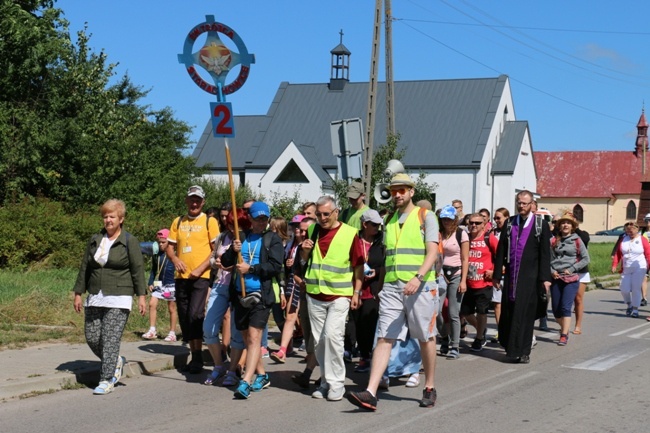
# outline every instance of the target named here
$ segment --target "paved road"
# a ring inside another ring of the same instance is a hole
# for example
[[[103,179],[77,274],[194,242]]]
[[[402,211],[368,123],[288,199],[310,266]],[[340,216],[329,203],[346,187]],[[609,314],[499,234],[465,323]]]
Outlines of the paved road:
[[[419,432],[424,431],[457,432],[572,432],[647,432],[646,406],[650,400],[650,373],[648,369],[650,342],[650,322],[625,317],[618,290],[598,290],[586,293],[587,309],[583,335],[571,337],[567,347],[556,346],[557,333],[537,333],[539,344],[533,351],[531,365],[506,364],[501,348],[491,345],[478,355],[472,354],[465,347],[460,359],[453,361],[438,357],[437,377],[438,403],[434,409],[421,409],[416,405],[422,390],[405,388],[402,381],[394,381],[389,392],[380,393],[379,410],[375,413],[360,412],[346,401],[330,402],[313,399],[296,389],[289,379],[292,373],[303,368],[294,357],[286,365],[269,365],[273,385],[245,401],[233,400],[231,390],[199,385],[194,377],[187,377],[174,370],[128,379],[109,396],[93,396],[89,389],[66,391],[0,404],[0,432],[98,432],[199,432],[203,431],[338,432]],[[365,384],[366,375],[350,373],[347,389],[353,389]]]

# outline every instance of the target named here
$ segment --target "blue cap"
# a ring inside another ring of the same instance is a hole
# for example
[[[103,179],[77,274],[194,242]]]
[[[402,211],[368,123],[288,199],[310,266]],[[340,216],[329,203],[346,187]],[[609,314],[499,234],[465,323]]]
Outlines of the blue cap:
[[[451,205],[447,205],[442,208],[442,209],[439,216],[441,218],[451,219],[455,219],[457,214],[456,209]]]
[[[255,219],[261,216],[265,216],[270,218],[270,208],[266,203],[257,201],[253,203],[249,209],[249,213],[252,218]]]

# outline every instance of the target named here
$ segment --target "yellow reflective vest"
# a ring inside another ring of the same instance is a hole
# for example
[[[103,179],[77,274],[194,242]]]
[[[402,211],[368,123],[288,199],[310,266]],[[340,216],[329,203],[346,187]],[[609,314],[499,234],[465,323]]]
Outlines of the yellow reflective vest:
[[[322,255],[316,239],[312,253],[311,263],[305,275],[306,291],[310,294],[320,294],[340,296],[353,296],[353,269],[350,262],[350,252],[354,238],[357,233],[356,229],[342,222],[341,226],[336,233],[329,247],[325,259]],[[310,239],[313,232],[318,227],[314,223],[308,230],[308,235]]]
[[[386,225],[386,273],[384,281],[389,283],[393,283],[399,280],[407,282],[413,278],[418,272],[426,256],[426,246],[424,240],[424,221],[420,221],[419,213],[420,208],[416,206],[409,214],[401,229],[398,222],[399,216],[397,211]],[[424,275],[423,281],[435,281],[435,272],[431,270]]]

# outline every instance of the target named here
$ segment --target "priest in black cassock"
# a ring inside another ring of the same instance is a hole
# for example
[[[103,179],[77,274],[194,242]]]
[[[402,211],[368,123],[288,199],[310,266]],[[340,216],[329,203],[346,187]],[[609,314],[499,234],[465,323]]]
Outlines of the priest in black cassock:
[[[510,218],[500,238],[496,256],[493,283],[495,289],[502,290],[502,308],[498,328],[499,342],[505,349],[507,356],[516,362],[525,363],[529,362],[540,291],[548,293],[551,283],[550,256],[550,244],[551,234],[549,225],[540,218],[537,222],[533,209],[533,194],[529,191],[525,190],[518,193],[516,202],[518,214]],[[500,283],[504,266],[505,270],[503,288]]]

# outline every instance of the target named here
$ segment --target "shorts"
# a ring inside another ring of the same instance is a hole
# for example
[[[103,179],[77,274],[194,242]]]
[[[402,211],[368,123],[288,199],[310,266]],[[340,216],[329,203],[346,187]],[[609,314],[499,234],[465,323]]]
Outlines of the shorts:
[[[264,302],[260,302],[250,308],[244,308],[238,300],[231,303],[234,310],[234,317],[236,329],[240,331],[244,331],[251,327],[258,329],[263,329],[266,327],[270,315],[271,307],[265,305]]]
[[[460,310],[460,314],[465,316],[475,314],[473,313],[482,314],[487,314],[493,295],[493,289],[491,285],[480,289],[468,289],[465,293]]]
[[[168,301],[176,301],[175,294],[175,284],[169,284],[171,285],[158,286],[154,286],[150,296],[163,300]]]
[[[288,313],[295,313],[298,311],[300,303],[300,287],[296,284],[292,282],[289,282],[284,289],[285,298],[289,307]]]
[[[580,283],[591,283],[589,271],[585,273],[580,273],[579,276],[580,279],[579,280]]]
[[[379,316],[377,326],[377,337],[405,341],[409,332],[411,338],[415,338],[422,342],[426,342],[436,337],[436,319],[439,308],[439,300],[436,282],[422,282],[416,294],[407,296],[403,294],[404,283],[399,281],[395,284],[386,282],[379,294]]]

